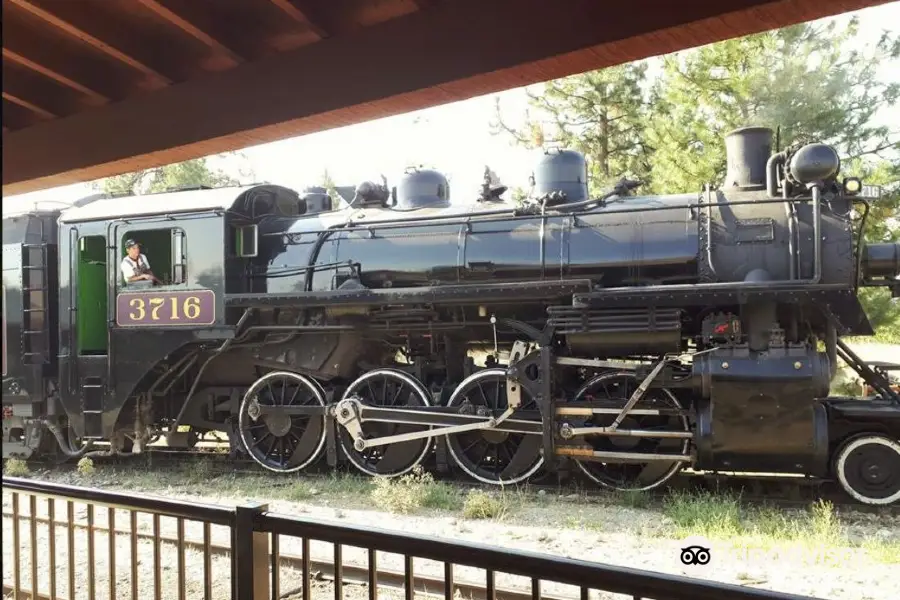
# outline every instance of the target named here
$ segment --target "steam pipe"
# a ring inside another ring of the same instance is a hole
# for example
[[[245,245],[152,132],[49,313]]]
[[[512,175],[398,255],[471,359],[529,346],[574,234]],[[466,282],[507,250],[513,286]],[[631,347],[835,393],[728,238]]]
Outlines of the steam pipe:
[[[775,154],[771,155],[767,161],[766,168],[766,184],[767,194],[771,197],[775,197],[777,194],[777,165],[784,162],[786,159],[786,153],[782,151]]]
[[[213,359],[219,356],[226,351],[234,343],[235,337],[232,337],[225,340],[207,359],[201,366],[196,376],[181,408],[170,431],[174,431],[179,425],[188,405],[194,394],[204,372]],[[241,329],[253,312],[253,308],[247,308],[238,321],[234,328],[235,333]]]
[[[77,449],[73,449],[69,441],[64,438],[62,432],[56,424],[44,419],[43,423],[54,437],[58,443],[60,449],[68,458],[80,458],[86,454],[93,446],[93,440],[87,440],[81,448]]]
[[[398,219],[387,219],[383,221],[376,221],[366,225],[356,222],[338,226],[336,227],[356,227],[367,230],[373,230],[397,227],[399,223],[405,226],[418,225],[424,223],[434,223],[442,225],[451,224],[464,224],[478,218],[505,216],[508,220],[513,221],[533,219],[540,215],[533,214],[525,215],[514,214],[514,210],[506,209],[502,210],[471,213],[463,213],[448,215],[435,215],[402,221]],[[601,215],[623,214],[677,210],[688,210],[702,208],[702,203],[692,202],[688,202],[680,204],[641,206],[603,210],[599,213],[589,213]],[[722,206],[738,206],[782,203],[791,199],[777,198],[727,201],[718,203]],[[331,229],[303,232],[311,235],[325,233]],[[603,197],[582,202],[588,204],[600,202]],[[554,210],[563,207],[553,207]],[[580,213],[572,216],[578,217]]]
[[[865,209],[860,220],[860,223],[858,233],[856,253],[856,279],[857,285],[862,278],[862,267],[864,234],[866,223],[870,210],[870,205],[868,201],[863,198],[858,198],[853,201],[862,203]]]
[[[706,194],[707,192],[707,205],[705,217],[706,227],[707,246],[706,250],[707,258],[707,265],[713,277],[718,277],[713,260],[713,232],[711,211],[712,201],[712,196],[710,187],[707,185]]]
[[[837,372],[837,330],[832,320],[828,318],[826,325],[826,334],[825,343],[826,353],[829,361],[830,369],[830,379],[833,379]]]
[[[793,281],[796,277],[796,265],[795,246],[794,207],[792,202],[785,202],[785,209],[788,233],[788,248],[789,278]]]
[[[577,202],[558,205],[549,208],[546,210],[553,212],[569,212],[590,206],[594,204],[600,203],[619,195],[620,189],[617,188],[612,191],[608,192],[597,198],[591,198]]]

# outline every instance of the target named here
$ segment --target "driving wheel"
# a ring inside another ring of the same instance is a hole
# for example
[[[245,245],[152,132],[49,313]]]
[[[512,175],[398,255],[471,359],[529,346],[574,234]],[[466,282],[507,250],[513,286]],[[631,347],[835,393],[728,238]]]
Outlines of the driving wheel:
[[[364,374],[351,384],[344,393],[342,400],[355,397],[362,405],[383,408],[409,408],[430,406],[429,395],[423,385],[414,377],[402,371],[394,369],[377,369]],[[339,426],[339,439],[344,452],[353,465],[366,474],[374,476],[393,477],[402,475],[410,471],[425,458],[432,446],[433,438],[422,438],[397,442],[382,446],[372,446],[359,451],[354,448],[354,441],[347,429]],[[360,425],[364,439],[371,439],[423,431],[432,428],[427,425],[381,421],[363,421]]]
[[[315,461],[323,450],[326,438],[325,396],[323,390],[315,380],[299,374],[287,372],[271,372],[258,379],[246,393],[240,405],[238,427],[240,438],[244,448],[253,460],[263,467],[271,471],[286,473],[299,471]],[[322,415],[290,414],[285,407],[319,406],[323,408]]]
[[[652,461],[644,463],[627,463],[575,460],[576,464],[586,476],[604,488],[626,492],[648,491],[661,485],[673,477],[682,467],[684,463],[677,461]],[[606,427],[611,426],[621,409],[641,383],[631,372],[612,372],[599,375],[585,383],[576,394],[572,401],[586,400],[595,401],[597,405],[612,410],[572,423],[577,427]],[[675,396],[667,389],[649,389],[618,427],[624,430],[690,431],[687,416],[679,414],[682,408]],[[593,447],[595,451],[687,455],[689,450],[689,440],[676,438],[647,438],[620,436],[587,435],[584,440]]]
[[[448,449],[455,464],[474,479],[484,483],[499,485],[509,485],[522,482],[535,473],[543,465],[542,444],[542,435],[505,431],[502,423],[496,428],[460,432],[446,436]],[[448,402],[449,406],[459,407],[463,414],[470,414],[499,417],[508,406],[506,386],[506,370],[501,367],[479,371],[465,379],[455,391]],[[539,406],[525,388],[520,386],[521,403],[519,408],[508,419],[520,419],[525,411],[540,420]]]

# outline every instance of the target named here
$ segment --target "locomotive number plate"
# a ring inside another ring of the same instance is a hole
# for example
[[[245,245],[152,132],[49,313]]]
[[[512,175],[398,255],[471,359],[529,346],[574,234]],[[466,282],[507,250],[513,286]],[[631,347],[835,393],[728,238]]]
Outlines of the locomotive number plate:
[[[189,291],[155,292],[133,292],[121,293],[117,297],[116,323],[120,326],[193,326],[212,325],[215,321],[215,294],[209,290],[195,290]]]

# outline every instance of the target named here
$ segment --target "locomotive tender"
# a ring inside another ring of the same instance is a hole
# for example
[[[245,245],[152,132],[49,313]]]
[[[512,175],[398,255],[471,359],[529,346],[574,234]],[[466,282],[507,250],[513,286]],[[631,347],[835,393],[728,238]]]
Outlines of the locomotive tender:
[[[772,130],[750,127],[727,136],[728,172],[722,189],[667,196],[637,196],[627,179],[599,199],[587,196],[585,159],[575,152],[547,153],[534,170],[532,199],[518,206],[503,201],[487,181],[477,205],[451,205],[447,179],[435,171],[409,171],[396,189],[368,182],[332,196],[319,187],[299,193],[277,185],[180,191],[136,198],[92,198],[64,211],[36,211],[3,220],[3,456],[56,452],[75,457],[91,452],[139,453],[163,434],[169,446],[189,448],[206,432],[225,431],[233,449],[274,472],[297,472],[325,456],[331,466],[346,459],[368,475],[397,476],[434,457],[483,483],[510,484],[573,464],[596,483],[607,488],[645,490],[662,485],[683,467],[709,471],[793,473],[835,479],[859,502],[886,505],[900,500],[900,400],[881,367],[863,363],[839,337],[874,333],[856,295],[860,286],[886,285],[899,295],[900,243],[864,244],[850,217],[869,212],[858,179],[841,179],[838,154],[824,143],[800,144],[772,153]],[[162,285],[124,284],[119,269],[126,238],[139,241]],[[857,371],[877,394],[865,400],[828,397],[839,356]],[[488,352],[484,367],[474,367],[472,351]]]

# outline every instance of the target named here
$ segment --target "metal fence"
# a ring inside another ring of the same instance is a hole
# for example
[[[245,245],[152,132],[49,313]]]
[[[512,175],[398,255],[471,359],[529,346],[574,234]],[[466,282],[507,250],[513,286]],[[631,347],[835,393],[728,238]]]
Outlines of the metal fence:
[[[219,506],[65,485],[3,476],[4,513],[3,574],[4,599],[111,598],[154,599],[235,598],[239,600],[345,598],[417,598],[430,597],[514,600],[583,600],[614,597],[653,598],[658,600],[797,599],[806,597],[489,546],[269,513],[266,505]]]

